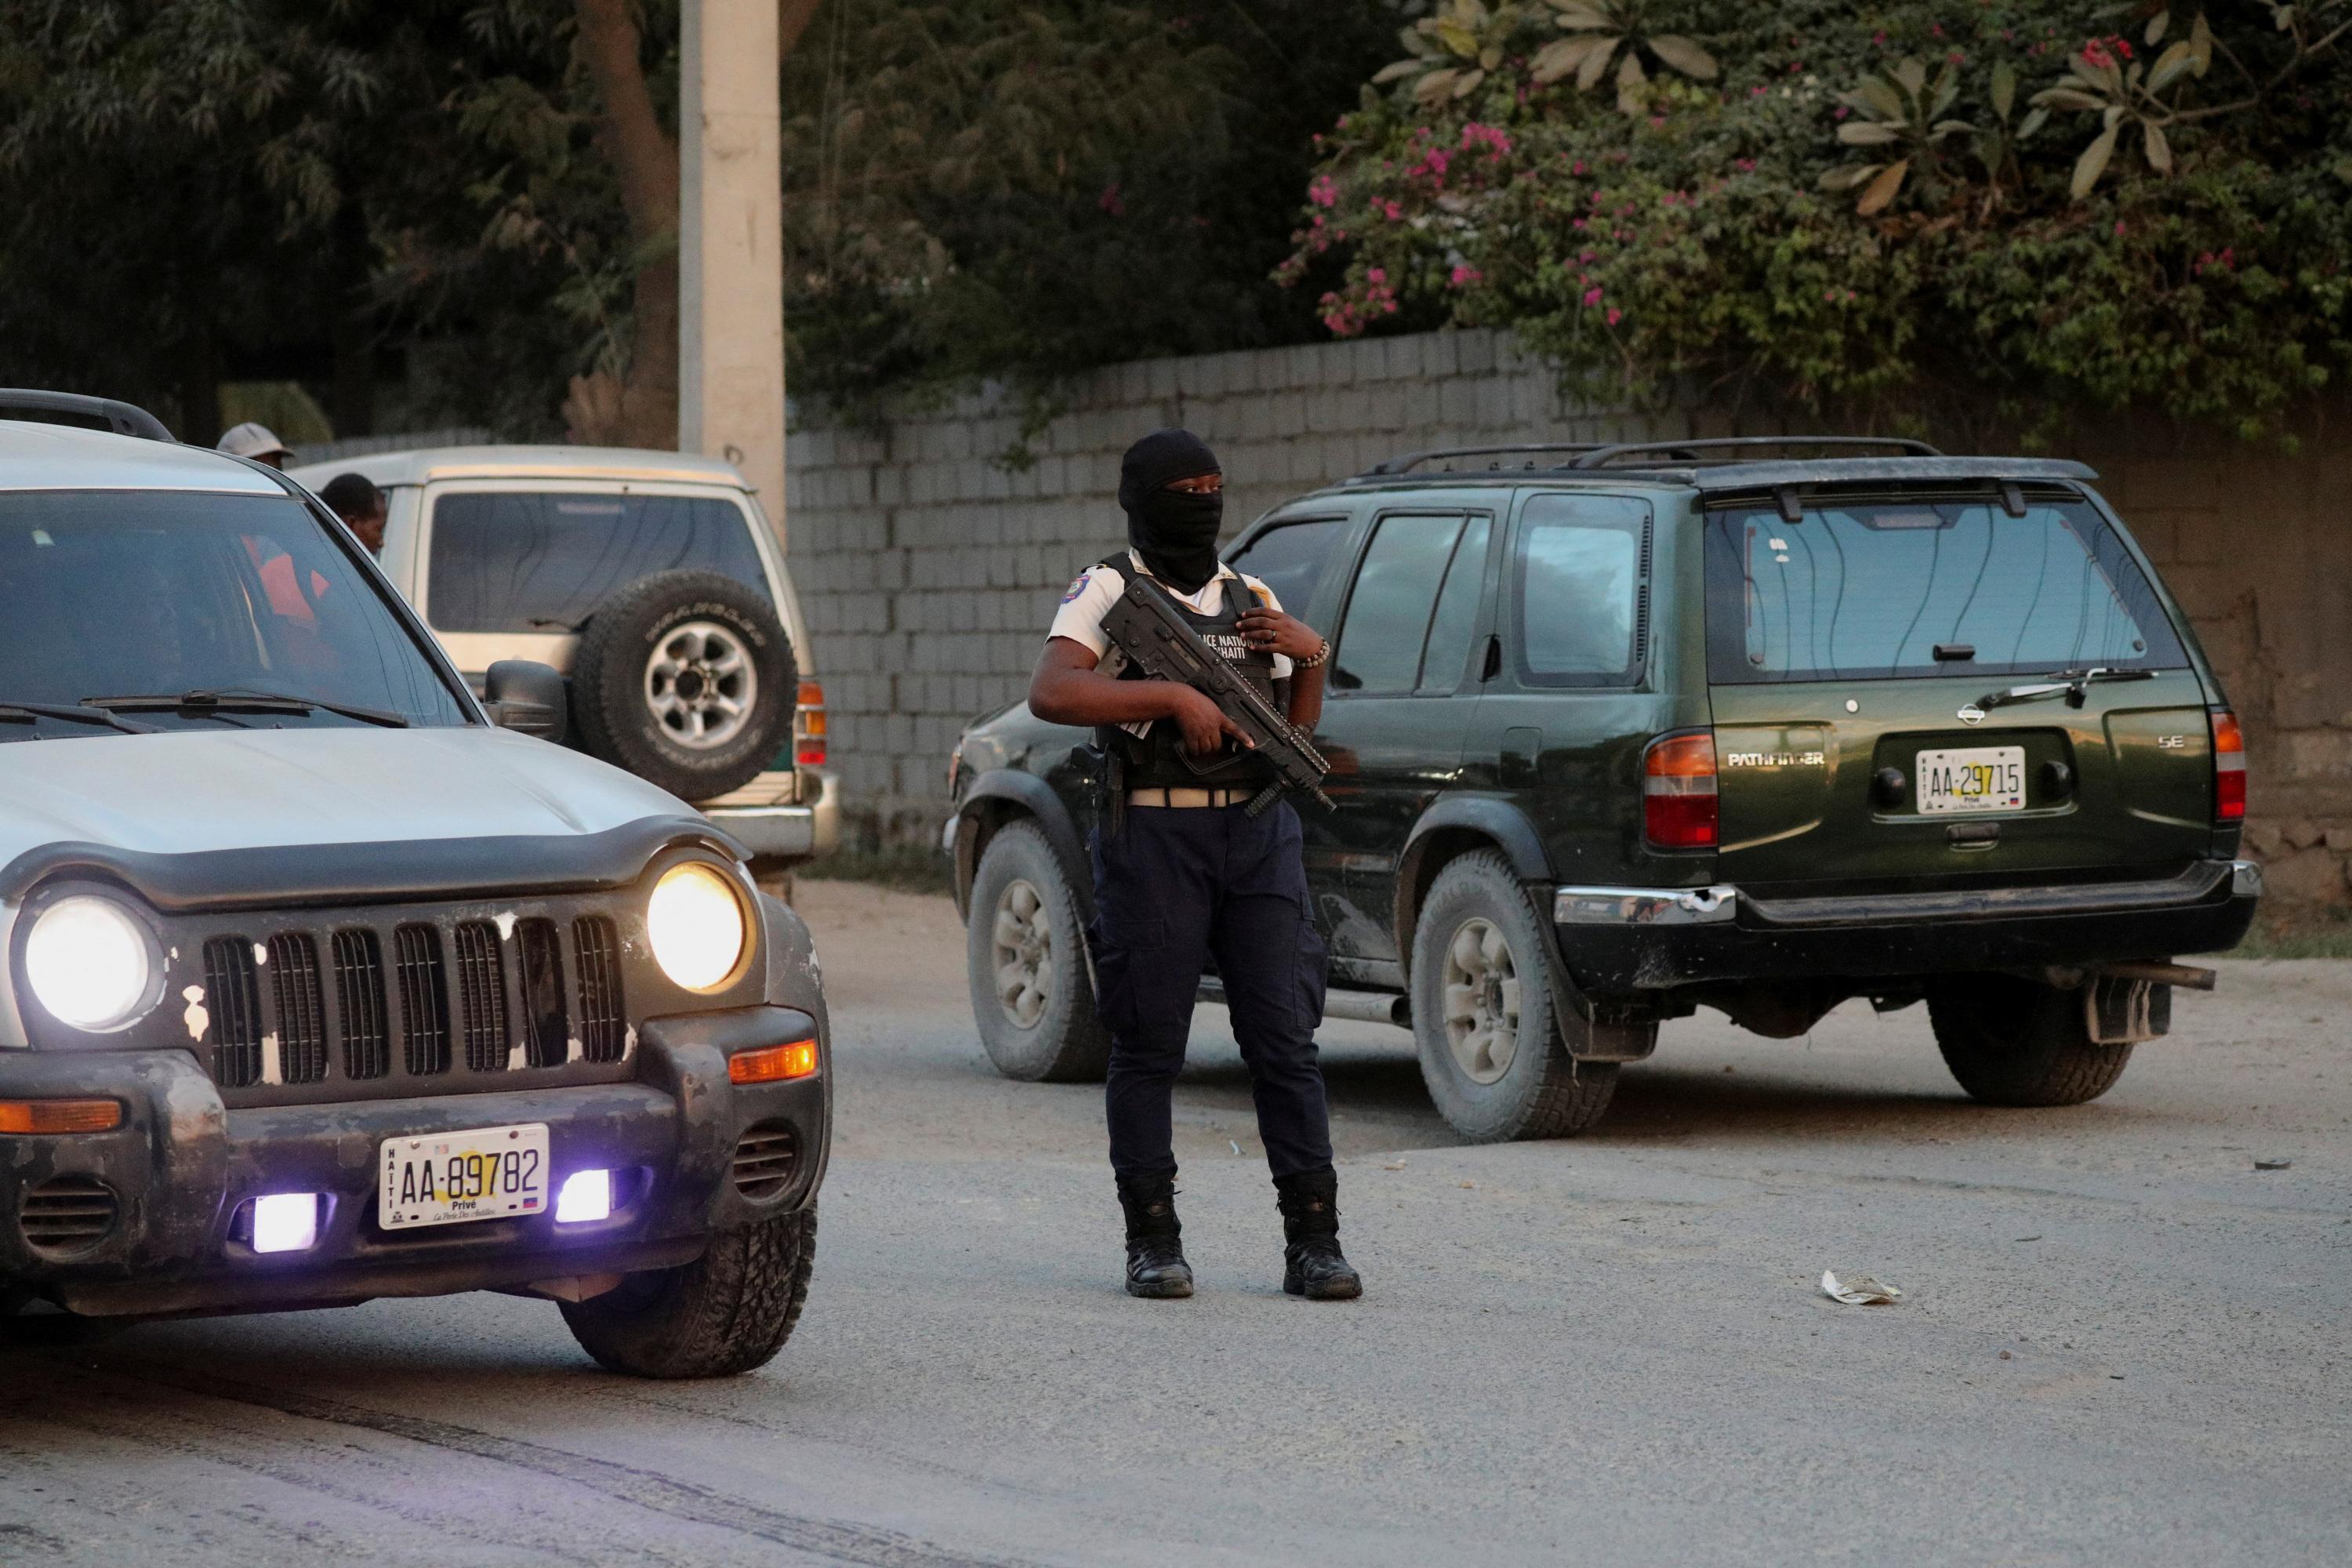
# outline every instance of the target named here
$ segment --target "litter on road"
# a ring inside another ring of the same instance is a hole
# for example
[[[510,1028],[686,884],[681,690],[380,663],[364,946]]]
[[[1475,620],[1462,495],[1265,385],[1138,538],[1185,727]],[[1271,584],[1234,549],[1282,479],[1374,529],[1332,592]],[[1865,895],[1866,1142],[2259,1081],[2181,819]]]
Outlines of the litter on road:
[[[1821,1288],[1830,1298],[1844,1304],[1856,1305],[1893,1304],[1900,1300],[1903,1293],[1899,1289],[1867,1277],[1856,1277],[1843,1283],[1832,1271],[1825,1270],[1821,1279]]]

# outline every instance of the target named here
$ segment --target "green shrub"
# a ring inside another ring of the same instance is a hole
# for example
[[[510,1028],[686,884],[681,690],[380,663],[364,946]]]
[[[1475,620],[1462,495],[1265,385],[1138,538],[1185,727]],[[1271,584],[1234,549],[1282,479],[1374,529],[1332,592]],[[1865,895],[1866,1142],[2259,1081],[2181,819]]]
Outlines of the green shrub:
[[[1285,279],[1344,259],[1346,281],[1322,297],[1324,325],[1341,336],[1397,325],[1509,325],[1595,394],[1654,402],[1695,393],[1734,407],[1762,403],[1914,427],[1954,392],[2043,424],[2074,406],[2152,406],[2257,436],[2352,360],[2352,1],[2217,0],[2213,11],[2041,0],[1759,6],[1710,0],[1447,1],[1403,34],[1412,56],[1386,68],[1327,136]]]

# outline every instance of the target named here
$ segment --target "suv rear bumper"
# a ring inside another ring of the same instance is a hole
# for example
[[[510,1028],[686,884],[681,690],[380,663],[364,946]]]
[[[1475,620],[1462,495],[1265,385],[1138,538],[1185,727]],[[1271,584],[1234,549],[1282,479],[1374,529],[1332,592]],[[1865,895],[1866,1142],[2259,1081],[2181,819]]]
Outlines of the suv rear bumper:
[[[840,805],[837,780],[829,769],[811,768],[764,773],[740,790],[698,805],[702,814],[741,843],[753,856],[764,859],[804,860],[833,852],[839,840]]]
[[[1921,975],[2215,952],[2235,946],[2250,924],[2263,888],[2260,866],[2243,861],[2202,861],[2177,877],[2132,882],[1761,900],[1732,886],[1685,889],[1562,887],[1555,891],[1553,913],[1563,958],[1580,987],[1597,995],[1618,995],[1712,982]]]
[[[805,1207],[822,1177],[828,1139],[828,1062],[813,1077],[751,1087],[730,1083],[726,1058],[739,1051],[814,1036],[814,1020],[791,1008],[762,1006],[647,1021],[638,1030],[635,1080],[600,1086],[230,1110],[188,1052],[0,1052],[0,1098],[113,1097],[125,1106],[122,1125],[109,1133],[0,1137],[0,1279],[93,1316],[259,1310],[356,1302],[378,1296],[430,1295],[675,1266],[698,1258],[715,1234]],[[601,1168],[615,1172],[614,1212],[605,1220],[559,1226],[552,1213],[388,1233],[377,1225],[378,1146],[388,1137],[536,1122],[550,1129],[550,1196],[571,1171]],[[104,1236],[70,1252],[28,1241],[24,1214],[28,1197],[57,1181],[100,1184],[112,1196],[113,1218]],[[262,1255],[236,1237],[238,1213],[251,1198],[289,1192],[321,1194],[320,1236],[309,1251]],[[796,1153],[784,1190],[758,1202],[741,1195],[730,1177],[738,1142],[752,1125],[789,1127]]]

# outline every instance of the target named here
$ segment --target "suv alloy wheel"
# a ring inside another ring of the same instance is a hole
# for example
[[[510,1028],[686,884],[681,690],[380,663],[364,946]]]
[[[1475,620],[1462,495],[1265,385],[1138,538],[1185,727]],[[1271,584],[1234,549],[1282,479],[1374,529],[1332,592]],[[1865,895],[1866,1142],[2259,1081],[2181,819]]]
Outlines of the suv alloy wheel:
[[[967,922],[967,970],[974,1016],[984,1047],[1001,1074],[1022,1081],[1099,1082],[1106,1073],[1110,1044],[1095,1011],[1078,902],[1048,841],[1034,823],[1010,822],[991,837],[975,872]]]
[[[1456,1131],[1482,1142],[1557,1137],[1580,1132],[1601,1118],[1614,1092],[1617,1064],[1577,1062],[1570,1056],[1554,1013],[1554,995],[1543,972],[1545,931],[1529,900],[1500,854],[1481,850],[1448,863],[1433,883],[1417,921],[1411,975],[1414,1035],[1423,1079],[1439,1110]]]

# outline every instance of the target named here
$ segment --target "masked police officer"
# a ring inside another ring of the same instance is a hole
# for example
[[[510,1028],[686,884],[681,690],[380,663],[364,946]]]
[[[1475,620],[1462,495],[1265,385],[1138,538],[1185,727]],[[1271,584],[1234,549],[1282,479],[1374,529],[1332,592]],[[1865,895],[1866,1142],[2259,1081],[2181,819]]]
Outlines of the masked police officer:
[[[1030,708],[1047,721],[1095,725],[1119,798],[1100,813],[1092,847],[1097,919],[1089,931],[1099,1013],[1112,1038],[1107,1096],[1111,1161],[1127,1224],[1127,1289],[1139,1297],[1189,1297],[1194,1289],[1176,1214],[1171,1104],[1201,977],[1213,957],[1253,1085],[1259,1126],[1286,1233],[1285,1290],[1320,1300],[1359,1297],[1362,1283],[1340,1251],[1326,1094],[1314,1040],[1324,995],[1326,950],[1308,913],[1298,819],[1286,801],[1255,817],[1244,806],[1274,773],[1209,698],[1183,684],[1145,679],[1109,642],[1100,623],[1134,574],[1151,579],[1201,635],[1306,731],[1318,720],[1328,642],[1283,610],[1266,585],[1222,565],[1215,550],[1223,515],[1223,473],[1206,444],[1183,430],[1161,430],[1134,444],[1123,459],[1119,494],[1131,545],[1072,583],[1031,682]]]

